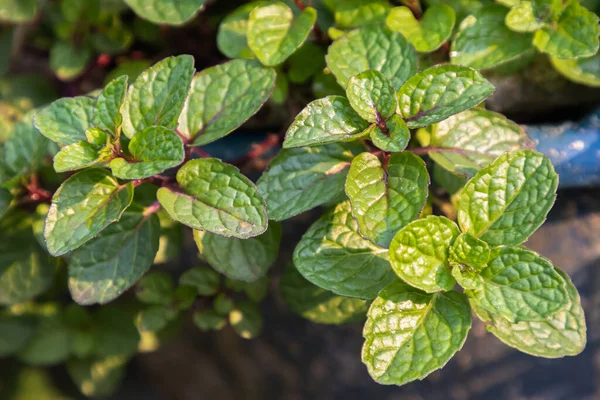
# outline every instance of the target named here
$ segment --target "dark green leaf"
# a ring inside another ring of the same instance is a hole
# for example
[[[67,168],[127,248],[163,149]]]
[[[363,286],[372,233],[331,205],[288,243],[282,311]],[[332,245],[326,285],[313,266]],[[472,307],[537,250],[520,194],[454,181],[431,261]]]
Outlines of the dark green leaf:
[[[51,140],[60,144],[67,145],[86,140],[85,131],[92,126],[92,122],[95,104],[95,100],[91,98],[80,96],[82,97],[64,98],[57,100],[47,107],[43,109],[35,115],[34,120],[35,127],[46,137]]]
[[[373,70],[367,70],[349,79],[346,91],[348,100],[356,112],[365,120],[372,123],[380,123],[388,119],[396,112],[397,104],[395,91],[390,82],[381,72]]]
[[[180,277],[179,281],[180,285],[190,286],[196,289],[197,293],[202,296],[210,296],[216,294],[219,288],[219,284],[220,278],[218,273],[208,268],[202,267],[197,267],[185,271]]]

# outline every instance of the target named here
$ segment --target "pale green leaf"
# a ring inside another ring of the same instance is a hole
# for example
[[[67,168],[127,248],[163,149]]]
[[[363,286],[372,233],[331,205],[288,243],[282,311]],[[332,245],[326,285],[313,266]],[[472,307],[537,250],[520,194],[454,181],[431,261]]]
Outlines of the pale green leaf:
[[[110,142],[109,138],[109,134],[104,130],[97,127],[93,127],[86,130],[85,135],[87,140],[90,144],[99,145],[105,145]]]
[[[350,78],[346,91],[347,97],[350,104],[357,113],[365,120],[372,123],[382,123],[389,118],[395,113],[397,106],[396,96],[395,91],[390,82],[381,72],[373,70],[368,70]]]
[[[407,7],[394,7],[386,18],[386,25],[392,30],[401,33],[407,40],[413,44],[417,51],[424,53],[434,52],[449,38],[452,33],[456,19],[454,10],[449,6],[445,4],[436,4],[428,7],[420,20],[417,20],[411,10]]]
[[[241,5],[223,19],[219,25],[217,37],[217,45],[220,51],[226,56],[231,59],[238,58],[254,58],[255,56],[248,46],[247,33],[248,20],[251,12],[254,8],[267,4],[267,1],[254,1],[249,3]]]
[[[87,97],[81,96],[72,98],[64,98],[57,100],[37,113],[34,118],[34,125],[44,136],[51,140],[60,144],[67,145],[86,140],[85,131],[92,126],[92,122],[95,103],[94,99]]]
[[[97,99],[93,119],[94,125],[103,129],[111,133],[116,134],[122,122],[121,109],[128,85],[128,77],[124,75],[112,81],[107,85]]]
[[[218,273],[206,267],[196,267],[186,271],[179,277],[179,284],[181,285],[193,287],[200,296],[210,296],[216,294],[219,288],[220,277]]]
[[[158,332],[164,329],[172,321],[177,317],[179,311],[169,306],[159,305],[154,305],[141,310],[136,317],[136,327],[141,332]]]
[[[385,122],[385,128],[383,129],[376,124],[372,124],[368,130],[370,138],[375,146],[382,150],[389,152],[402,152],[407,146],[411,138],[411,134],[406,124],[400,115],[395,114]]]
[[[596,53],[594,56],[590,57],[566,60],[562,60],[554,57],[550,57],[551,62],[555,69],[559,71],[564,76],[570,80],[580,84],[596,87],[600,87],[600,54]]]
[[[92,397],[105,397],[111,395],[118,387],[125,376],[126,370],[127,358],[120,356],[111,356],[101,359],[72,359],[67,361],[66,368],[69,375],[79,389],[85,396]]]
[[[364,25],[382,23],[390,10],[391,6],[387,0],[346,0],[336,5],[334,15],[335,25],[341,29],[355,28]]]
[[[452,244],[449,251],[449,258],[450,262],[469,266],[476,270],[482,270],[488,263],[490,256],[490,249],[487,243],[467,233],[461,233]]]
[[[533,32],[544,27],[545,25],[544,21],[537,18],[533,3],[529,1],[523,1],[512,7],[506,16],[505,20],[508,28],[518,32]]]
[[[53,160],[53,165],[56,172],[63,172],[77,170],[85,168],[97,163],[108,157],[103,157],[101,150],[101,146],[95,145],[85,141],[81,141],[63,147],[55,156]]]
[[[178,25],[182,25],[191,20],[203,7],[205,0],[124,0],[134,11],[137,15],[156,24]]]
[[[87,65],[91,58],[92,54],[89,48],[84,45],[76,47],[74,43],[59,41],[54,44],[50,50],[50,66],[56,74],[58,78],[64,81],[69,81],[74,79],[83,73]]]
[[[229,322],[236,333],[241,337],[245,339],[251,339],[257,337],[262,332],[263,320],[260,310],[256,304],[252,302],[247,301],[236,304],[236,308],[229,313]]]
[[[16,23],[21,23],[26,22],[34,18],[37,12],[39,4],[39,0],[0,0],[0,20]]]
[[[484,282],[479,272],[469,266],[456,264],[451,263],[452,267],[451,273],[461,287],[466,290],[482,290]]]

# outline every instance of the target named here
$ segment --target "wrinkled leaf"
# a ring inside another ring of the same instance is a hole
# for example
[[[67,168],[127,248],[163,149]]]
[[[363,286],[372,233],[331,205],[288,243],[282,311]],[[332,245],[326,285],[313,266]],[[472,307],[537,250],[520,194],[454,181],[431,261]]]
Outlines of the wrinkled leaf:
[[[389,152],[402,152],[407,146],[411,138],[411,134],[406,124],[400,115],[394,114],[391,118],[386,121],[384,129],[380,128],[377,124],[373,124],[368,131],[373,144],[380,149]]]
[[[395,113],[397,106],[395,91],[390,82],[382,73],[374,70],[368,70],[350,78],[346,91],[348,100],[353,109],[365,120],[372,123],[381,123],[388,119]]]
[[[452,244],[449,251],[449,258],[451,263],[455,263],[463,265],[467,265],[477,270],[482,270],[488,263],[490,255],[490,250],[487,243],[467,233],[461,233]]]
[[[596,87],[600,87],[600,54],[596,53],[597,54],[591,57],[566,60],[562,60],[554,57],[550,57],[551,62],[555,69],[559,71],[564,76],[570,80],[580,84]]]
[[[109,154],[103,154],[101,151],[101,147],[85,141],[81,141],[63,147],[55,156],[53,160],[53,165],[56,172],[62,172],[78,170],[90,166],[106,159]]]
[[[335,24],[338,28],[343,29],[353,28],[369,24],[374,24],[383,22],[391,7],[387,0],[346,0],[336,5],[334,14]]]
[[[34,118],[34,125],[44,136],[51,140],[60,144],[67,145],[86,140],[85,131],[92,126],[92,122],[95,104],[95,100],[88,97],[81,96],[72,98],[62,98],[54,102],[37,113]]]
[[[506,25],[512,30],[519,32],[533,32],[544,27],[545,24],[543,20],[539,20],[536,15],[534,3],[527,1],[523,1],[512,7],[506,16]]]
[[[121,109],[128,85],[128,77],[124,75],[108,83],[96,101],[93,119],[94,125],[103,129],[111,133],[116,133],[122,122]]]

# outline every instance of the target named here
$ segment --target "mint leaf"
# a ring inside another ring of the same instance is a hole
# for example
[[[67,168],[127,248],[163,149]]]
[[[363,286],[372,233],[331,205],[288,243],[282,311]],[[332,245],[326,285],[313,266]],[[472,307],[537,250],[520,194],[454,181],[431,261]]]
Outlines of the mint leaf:
[[[86,46],[76,47],[74,43],[63,41],[58,41],[50,48],[50,66],[60,80],[69,81],[74,79],[83,73],[92,56],[91,50]]]
[[[422,127],[446,119],[452,115],[476,106],[492,94],[495,90],[494,86],[490,83],[477,71],[468,67],[448,65],[441,65],[432,67],[417,74],[405,82],[398,92],[398,108],[409,128]]]
[[[499,247],[492,250],[489,263],[480,273],[484,281],[482,290],[472,291],[469,295],[477,306],[493,314],[497,314],[512,322],[527,321],[542,321],[569,306],[569,300],[565,287],[565,281],[556,271],[550,262],[532,251],[523,248],[509,247]]]
[[[92,122],[95,104],[95,100],[88,97],[81,96],[72,98],[62,98],[57,100],[37,113],[34,118],[34,124],[41,134],[51,140],[60,144],[67,145],[86,140],[85,131],[92,126]]]
[[[172,278],[167,273],[154,271],[147,274],[143,277],[140,280],[137,284],[135,293],[138,300],[147,304],[151,304],[166,305],[170,303],[174,295],[174,286]]]
[[[34,18],[38,10],[38,0],[2,0],[0,3],[0,20],[16,23],[21,23],[26,22]]]
[[[428,7],[420,20],[416,19],[411,10],[407,7],[396,7],[392,9],[386,19],[387,26],[392,30],[401,33],[410,42],[414,45],[417,51],[424,53],[432,52],[436,50],[451,36],[456,19],[454,10],[449,5],[443,4],[435,4]]]
[[[455,263],[463,265],[467,265],[477,270],[482,270],[488,263],[490,255],[490,250],[487,243],[467,233],[461,233],[452,244],[449,251],[449,259],[451,263]]]
[[[222,315],[212,310],[206,310],[202,311],[198,311],[193,314],[193,321],[196,327],[202,331],[219,330],[223,328],[226,324],[226,318]]]
[[[32,110],[24,115],[20,121],[15,124],[10,135],[3,145],[4,149],[3,154],[3,161],[8,173],[8,177],[16,177],[26,175],[38,170],[42,164],[44,157],[49,153],[48,149],[50,143],[48,139],[41,135],[34,125],[33,118],[36,111]],[[2,157],[0,154],[0,163],[2,163]]]
[[[499,157],[492,164],[478,172],[463,188],[458,211],[458,221],[462,231],[478,237],[491,245],[518,245],[524,242],[544,221],[555,200],[558,178],[550,161],[546,156],[531,150],[520,150]]]
[[[125,376],[126,370],[127,358],[120,356],[111,356],[101,359],[71,359],[67,361],[66,368],[69,375],[79,389],[85,396],[92,397],[103,397],[111,395],[118,387]]]
[[[110,152],[106,153],[101,151],[102,147],[84,141],[80,141],[63,147],[55,156],[53,160],[53,165],[56,172],[63,172],[77,170],[85,168],[102,161],[110,159]]]
[[[401,34],[392,31],[384,26],[375,24],[365,26],[359,29],[352,31],[335,41],[328,49],[326,60],[328,67],[335,76],[342,87],[346,88],[349,78],[369,69],[378,70],[391,81],[393,86],[397,89],[410,77],[416,73],[418,64],[417,55],[415,49]]]
[[[456,224],[447,218],[439,216],[429,216],[408,224],[394,236],[389,248],[390,262],[395,273],[404,281],[413,286],[430,293],[434,292],[451,290],[456,283],[448,266],[448,252],[451,244],[459,234]]]
[[[281,221],[330,201],[343,192],[344,184],[350,163],[355,155],[365,150],[363,146],[357,143],[334,143],[321,146],[284,149],[271,161],[268,169],[257,182],[258,190],[265,200],[267,205],[267,215],[271,220]]]
[[[135,135],[128,144],[128,148],[133,160],[127,160],[123,158],[115,158],[110,163],[110,167],[115,177],[122,179],[143,179],[160,173],[170,168],[180,165],[184,160],[185,155],[182,140],[176,133],[168,129],[158,126],[152,126],[142,130]]]
[[[369,303],[368,301],[356,298],[352,298],[336,295],[314,285],[302,277],[293,265],[288,265],[285,269],[283,276],[280,281],[280,289],[284,300],[291,311],[311,321],[318,323],[335,325],[363,321],[365,318]]]
[[[248,238],[262,234],[267,228],[267,219],[264,200],[260,196],[255,185],[236,168],[213,158],[206,158],[189,161],[177,172],[177,178],[181,191],[166,187],[160,188],[157,193],[158,200],[172,219],[197,230],[202,230],[228,237]]]
[[[226,315],[233,310],[234,306],[234,302],[232,298],[222,293],[215,297],[213,303],[213,307],[214,311],[221,315]]]
[[[116,134],[122,122],[121,109],[128,85],[128,77],[124,75],[108,83],[98,98],[96,102],[93,120],[94,125],[112,133]]]
[[[508,28],[518,32],[533,32],[544,27],[546,22],[542,19],[538,19],[534,3],[527,1],[523,1],[512,7],[506,16],[505,20]]]
[[[194,238],[202,258],[217,271],[231,279],[249,282],[253,282],[266,275],[267,271],[275,261],[279,252],[279,245],[281,238],[281,224],[272,222],[265,233],[255,237],[246,239],[228,238],[201,231],[194,230]]]
[[[178,25],[182,25],[191,20],[203,7],[205,0],[124,0],[134,11],[137,15],[156,24]]]
[[[175,129],[186,99],[194,72],[194,60],[192,56],[183,55],[176,57],[169,57],[157,63],[152,67],[141,73],[135,81],[129,88],[124,100],[122,111],[123,123],[122,128],[124,133],[128,138],[132,138],[139,131],[150,126],[158,125],[170,129]]]
[[[252,302],[247,301],[236,304],[236,308],[229,313],[229,322],[236,333],[241,337],[245,339],[251,339],[257,337],[262,331],[263,319],[258,306]]]
[[[379,383],[401,385],[408,382],[424,378],[432,372],[444,366],[456,352],[462,348],[472,324],[469,304],[465,296],[457,292],[427,294],[399,281],[395,281],[383,289],[370,307],[363,333],[365,340],[362,350],[362,361],[367,367],[372,378]]]
[[[362,153],[353,159],[346,181],[346,193],[352,205],[352,213],[358,224],[360,234],[365,238],[382,247],[387,248],[397,231],[418,217],[425,204],[428,193],[429,176],[425,164],[420,157],[408,152],[392,154],[389,158],[387,165],[383,166],[378,157],[370,153]]]
[[[350,202],[346,201],[335,206],[320,217],[305,233],[294,251],[294,264],[299,272],[309,281],[322,288],[343,296],[358,297],[368,299],[376,297],[378,292],[395,278],[394,274],[389,265],[387,250],[378,246],[363,238],[358,232],[358,225],[352,216]]]
[[[364,135],[364,130],[368,127],[368,123],[361,118],[354,110],[351,106],[347,98],[340,96],[327,96],[327,97],[313,101],[306,106],[301,113],[297,115],[294,121],[290,126],[287,131],[283,145],[284,148],[297,147],[345,141],[350,141],[358,138]]]
[[[289,59],[287,63],[288,67],[287,76],[290,82],[297,84],[307,83],[308,80],[324,70],[326,65],[324,57],[326,53],[323,47],[312,42],[305,42]],[[315,96],[319,98],[323,96]]]
[[[254,55],[248,46],[247,33],[248,20],[251,12],[254,8],[268,4],[266,1],[254,1],[247,4],[243,4],[225,17],[219,25],[217,37],[217,46],[222,53],[229,58],[254,58]]]
[[[179,128],[182,134],[191,139],[194,145],[203,145],[214,141],[228,134],[240,126],[260,109],[271,93],[275,85],[276,72],[271,68],[265,67],[254,60],[233,60],[226,63],[206,69],[197,74],[192,81],[191,89],[179,120]]]
[[[103,304],[115,299],[136,282],[150,267],[158,249],[160,228],[158,219],[154,214],[145,215],[141,212],[126,211],[118,222],[111,225],[101,232],[98,236],[79,248],[71,254],[68,270],[69,274],[69,290],[74,301],[81,305],[98,304]]]
[[[599,45],[599,31],[598,24],[600,20],[598,16],[579,4],[579,2],[571,1],[566,7],[555,24],[536,31],[533,41],[534,46],[540,51],[551,55],[560,59],[567,59],[593,56],[598,51]]]
[[[383,22],[391,7],[387,0],[346,0],[338,4],[334,9],[335,26],[341,29],[347,29],[369,24],[375,24]]]
[[[139,332],[135,325],[135,316],[138,312],[138,308],[122,302],[105,305],[96,309],[91,330],[94,334],[95,350],[94,352],[97,357],[120,356],[131,358],[137,351],[140,340]]]
[[[600,86],[600,54],[596,53],[594,56],[590,57],[566,60],[562,60],[551,56],[550,59],[553,66],[557,70],[564,76],[570,80],[577,83],[589,86],[598,87]]]
[[[64,325],[59,315],[53,314],[54,315],[41,317],[41,321],[34,336],[28,342],[25,347],[21,349],[17,355],[19,360],[30,365],[41,366],[48,366],[57,364],[63,362],[69,357],[71,350],[72,335],[68,327]]]
[[[87,169],[68,178],[54,194],[51,206],[46,219],[44,234],[48,250],[53,256],[59,256],[75,249],[94,237],[110,224],[119,220],[125,209],[132,203],[134,186],[130,183],[122,185],[105,170],[97,169]]]
[[[461,287],[466,290],[482,290],[484,282],[480,274],[474,269],[466,265],[459,264],[455,264],[451,262],[452,268],[451,273]]]
[[[374,124],[368,129],[369,135],[374,145],[380,149],[389,152],[401,152],[406,148],[410,140],[411,136],[410,132],[403,119],[397,114],[393,114],[385,123],[385,129],[380,128],[377,124]]]
[[[288,6],[281,2],[257,7],[250,12],[247,31],[248,43],[250,48],[264,65],[274,66],[282,63],[303,44],[315,23],[317,14],[315,9],[307,6],[296,18]]]
[[[85,135],[87,140],[90,144],[99,145],[106,145],[109,141],[109,134],[104,130],[97,127],[93,127],[86,130]]]
[[[220,278],[217,272],[205,267],[196,267],[186,271],[179,277],[179,285],[194,287],[199,295],[204,296],[210,296],[216,294],[219,288],[219,284]]]
[[[0,357],[8,357],[20,351],[32,337],[36,331],[36,320],[27,316],[3,315],[0,318],[0,331],[2,331],[2,340],[0,340]]]
[[[501,5],[497,4],[484,7],[468,17],[461,24],[459,30],[452,43],[450,55],[452,64],[458,64],[468,66],[480,70],[488,69],[518,59],[533,49],[532,42],[533,34],[513,32],[505,24],[505,18],[508,10]]]
[[[380,71],[368,70],[350,78],[346,91],[348,100],[351,106],[362,118],[371,123],[382,122],[388,119],[395,113],[397,106],[395,91],[390,82]]]

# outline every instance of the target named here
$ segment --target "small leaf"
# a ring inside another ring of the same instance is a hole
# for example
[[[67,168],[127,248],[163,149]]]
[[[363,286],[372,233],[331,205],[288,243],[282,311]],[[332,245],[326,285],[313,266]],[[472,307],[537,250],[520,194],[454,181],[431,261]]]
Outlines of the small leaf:
[[[407,7],[396,7],[392,9],[386,19],[387,26],[392,30],[401,33],[410,42],[414,45],[417,51],[424,53],[432,52],[438,49],[451,35],[455,24],[455,12],[449,5],[443,4],[433,4],[428,7],[420,20],[417,20],[411,10]]]
[[[120,356],[131,358],[137,351],[140,340],[140,335],[135,323],[135,317],[139,309],[126,303],[120,302],[105,305],[96,309],[93,320],[91,331],[94,335],[95,349],[94,353],[97,357]]]
[[[345,89],[350,78],[364,71],[371,69],[379,71],[391,81],[394,88],[398,89],[407,79],[416,73],[418,64],[417,54],[414,48],[401,34],[392,31],[384,26],[376,24],[368,25],[353,31],[336,40],[328,49],[326,59],[328,67],[336,77],[339,84]]]
[[[404,152],[392,154],[384,167],[376,156],[370,153],[363,153],[354,158],[346,181],[346,193],[352,205],[352,213],[358,224],[360,234],[377,245],[385,248],[389,247],[390,243],[396,232],[418,217],[425,204],[428,193],[429,176],[424,161],[413,153]]]
[[[96,102],[93,120],[95,126],[99,127],[115,135],[122,122],[121,109],[128,85],[128,77],[124,75],[112,81],[107,85],[99,96]]]
[[[403,119],[397,114],[395,114],[385,122],[385,130],[382,130],[378,125],[374,124],[368,129],[369,135],[374,145],[380,149],[389,152],[401,152],[406,148],[410,140],[411,136],[410,132]]]
[[[24,115],[19,122],[15,124],[9,136],[3,144],[4,149],[3,160],[0,154],[0,164],[4,163],[10,178],[27,175],[38,170],[42,164],[45,156],[49,154],[49,147],[50,143],[48,139],[41,135],[34,125],[33,119],[36,111],[32,110]]]
[[[182,56],[166,58],[140,74],[133,84],[128,89],[122,108],[123,125],[122,126],[123,132],[128,138],[132,138],[139,131],[150,126],[162,126],[168,129],[175,129],[186,99],[194,72],[194,60],[192,56],[182,54]]]
[[[158,190],[157,196],[160,203],[172,219],[197,230],[202,230],[228,237],[248,238],[260,235],[267,229],[267,219],[265,203],[258,193],[257,187],[236,168],[213,158],[205,158],[188,161],[177,173],[177,181],[182,191],[178,191],[164,186]]]
[[[395,281],[385,288],[371,304],[363,333],[365,340],[362,350],[362,360],[366,365],[372,378],[379,383],[401,385],[411,381],[424,378],[432,372],[444,366],[456,352],[462,348],[472,324],[470,308],[465,296],[455,291],[444,293],[427,294],[399,281]]]
[[[197,328],[204,332],[212,330],[219,330],[223,328],[226,324],[226,317],[212,310],[205,310],[201,311],[198,311],[193,314],[193,321]]]
[[[233,310],[234,306],[234,302],[232,298],[222,293],[215,297],[213,303],[213,307],[214,311],[221,315],[227,315]]]
[[[67,361],[66,368],[69,375],[83,394],[89,397],[104,397],[109,396],[115,392],[125,376],[126,370],[127,358],[120,356],[113,356],[100,359],[71,359]]]
[[[217,45],[220,51],[226,56],[231,59],[238,58],[254,58],[254,55],[248,46],[247,33],[248,20],[251,12],[254,8],[268,4],[266,1],[254,1],[247,4],[243,4],[225,17],[219,25],[217,37]]]
[[[50,50],[50,67],[56,74],[58,78],[64,81],[69,81],[75,79],[83,73],[92,55],[90,49],[84,45],[85,46],[76,47],[74,43],[59,41],[54,44]]]
[[[287,63],[288,67],[287,76],[290,82],[297,84],[305,83],[320,72],[326,67],[325,60],[325,50],[323,47],[312,42],[307,42],[297,50],[289,59]]]
[[[264,65],[273,66],[280,64],[302,45],[316,22],[316,10],[311,7],[307,7],[295,18],[291,9],[282,2],[256,7],[251,11],[248,23],[248,44],[250,48]]]
[[[422,127],[445,119],[454,114],[464,111],[477,105],[491,95],[495,90],[494,86],[490,83],[477,71],[468,67],[448,65],[441,65],[432,67],[410,78],[398,91],[398,107],[409,128]]]
[[[334,16],[336,28],[344,29],[353,28],[369,24],[377,24],[383,22],[391,7],[387,0],[346,0],[336,5],[334,9]]]
[[[262,331],[263,319],[258,306],[254,303],[246,301],[236,304],[236,308],[229,313],[229,322],[236,333],[241,337],[245,339],[251,339],[257,337]]]
[[[0,8],[0,20],[15,23],[21,23],[26,22],[34,18],[38,10],[39,4],[39,0],[2,0]]]
[[[8,357],[13,355],[18,352],[23,348],[36,332],[37,325],[35,319],[28,317],[30,316],[3,315],[0,318],[0,330],[2,333],[2,340],[0,340],[0,357]]]
[[[43,316],[35,334],[28,342],[25,347],[20,350],[17,356],[19,360],[30,365],[41,366],[49,366],[58,364],[64,362],[70,356],[72,335],[68,327],[64,325],[59,315],[55,314],[53,316]]]
[[[115,158],[110,163],[110,167],[115,177],[122,179],[143,179],[160,173],[170,168],[180,165],[184,160],[185,155],[182,140],[176,133],[168,129],[158,126],[152,126],[144,129],[136,134],[129,143],[128,148],[133,160],[127,160],[123,158]]]
[[[368,123],[361,118],[354,110],[351,106],[347,98],[340,96],[329,96],[322,99],[315,100],[308,104],[299,115],[295,119],[288,129],[284,140],[283,147],[288,148],[322,144],[334,142],[352,141],[364,135],[364,130],[368,128]]]
[[[570,80],[577,83],[589,86],[600,87],[600,54],[598,53],[591,57],[566,60],[562,60],[551,56],[550,59],[553,66],[557,70],[564,76]]]
[[[598,24],[600,19],[596,14],[588,10],[575,1],[571,1],[566,7],[555,24],[536,31],[533,41],[534,46],[543,53],[547,53],[559,59],[568,59],[593,56],[598,51],[599,45],[599,31]]]
[[[93,127],[86,130],[85,135],[87,140],[90,144],[99,145],[106,145],[109,141],[109,137],[108,133],[104,130],[97,127]]]
[[[158,305],[154,305],[141,310],[136,317],[136,327],[141,332],[158,332],[166,328],[169,323],[177,317],[178,311],[168,306]]]
[[[227,135],[240,126],[260,109],[271,93],[275,85],[276,72],[271,68],[265,67],[253,60],[233,60],[226,63],[206,69],[197,74],[192,81],[191,89],[179,120],[179,128],[182,134],[191,139],[194,145],[202,145],[207,144]]]
[[[312,147],[305,147],[294,149],[284,149],[272,160],[268,170],[261,177],[257,182],[258,190],[265,200],[267,205],[267,214],[270,220],[281,221],[330,201],[343,192],[344,184],[350,163],[354,156],[365,149],[362,145],[355,143],[333,143],[327,145]]]
[[[166,305],[170,303],[174,295],[174,287],[172,278],[167,273],[154,271],[147,274],[137,283],[135,293],[138,300],[144,303],[149,304]]]
[[[198,294],[202,296],[212,296],[218,292],[220,278],[218,273],[206,267],[196,267],[186,271],[180,276],[179,283],[180,285],[189,286],[195,288]]]
[[[280,281],[280,289],[283,297],[290,310],[306,319],[318,323],[335,325],[363,321],[365,318],[369,303],[368,301],[356,298],[352,298],[336,295],[319,287],[314,285],[302,277],[293,265],[288,265],[285,270],[283,276]]]
[[[537,18],[535,10],[534,3],[527,1],[523,1],[512,7],[506,16],[506,26],[512,30],[519,32],[533,32],[544,27],[545,25],[544,21]]]
[[[450,248],[449,255],[450,262],[469,266],[477,270],[481,270],[485,267],[489,260],[490,254],[490,250],[487,243],[467,233],[461,233],[452,244]]]
[[[134,11],[140,17],[156,24],[178,25],[182,25],[191,20],[203,7],[205,0],[124,0]]]
[[[380,290],[386,285],[396,278],[388,262],[388,251],[361,237],[358,231],[358,225],[352,216],[350,202],[342,202],[321,216],[305,233],[294,251],[294,264],[299,272],[309,281],[322,288],[343,296],[358,297],[368,299],[375,298]]]
[[[122,185],[105,170],[97,169],[88,169],[74,175],[65,181],[55,193],[46,220],[44,235],[49,253],[55,256],[60,256],[79,247],[91,239],[112,223],[119,220],[123,212],[132,202],[134,189],[131,183]]]
[[[474,269],[470,267],[451,263],[452,267],[452,275],[456,280],[461,287],[466,290],[482,290],[484,283],[483,279],[479,273]]]
[[[543,223],[556,197],[558,178],[550,161],[546,156],[531,150],[521,150],[501,156],[490,165],[477,173],[465,186],[462,190],[458,212],[458,221],[462,231],[479,238],[492,245],[521,245]]]
[[[228,238],[201,231],[194,230],[194,237],[202,258],[217,271],[232,279],[249,282],[253,282],[265,275],[278,256],[281,237],[281,225],[277,223],[270,223],[266,232],[261,235],[249,239]]]
[[[44,136],[51,140],[60,144],[67,145],[86,140],[85,131],[92,126],[92,122],[95,104],[95,100],[88,97],[81,96],[72,98],[64,98],[57,100],[37,113],[34,118],[34,125]]]
[[[445,217],[437,216],[429,216],[411,223],[398,232],[391,242],[389,250],[390,262],[395,273],[404,281],[413,286],[430,293],[440,291],[450,291],[456,283],[452,276],[448,263],[448,254],[451,243],[458,237],[459,231],[455,223]]]
[[[55,156],[53,160],[53,165],[56,172],[62,172],[78,170],[91,166],[108,158],[101,153],[101,147],[85,141],[81,141],[63,147]]]
[[[372,70],[368,70],[350,78],[346,91],[349,103],[360,116],[367,121],[373,123],[383,122],[389,118],[395,113],[397,106],[395,91],[388,79],[383,74],[378,71]]]
[[[493,314],[498,314],[512,322],[527,321],[542,321],[569,306],[569,300],[565,287],[565,281],[556,271],[550,262],[532,251],[522,248],[501,246],[492,250],[489,263],[480,273],[484,281],[482,290],[474,291],[468,294],[477,306]]]

